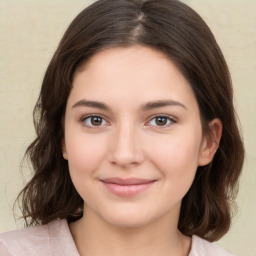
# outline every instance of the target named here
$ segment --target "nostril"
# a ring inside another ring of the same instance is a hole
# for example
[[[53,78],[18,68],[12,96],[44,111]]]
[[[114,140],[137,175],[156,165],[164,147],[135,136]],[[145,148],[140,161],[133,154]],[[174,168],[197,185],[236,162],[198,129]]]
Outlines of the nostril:
[[[139,165],[143,160],[142,154],[137,151],[118,151],[118,150],[112,153],[111,160],[112,164],[117,165],[123,167],[129,166],[129,167]]]
[[[143,154],[141,146],[138,142],[137,134],[136,134],[133,126],[127,128],[127,126],[121,128],[120,126],[118,131],[112,139],[111,144],[110,151],[110,157],[111,163],[122,167],[128,167],[135,166],[139,164],[143,161]]]

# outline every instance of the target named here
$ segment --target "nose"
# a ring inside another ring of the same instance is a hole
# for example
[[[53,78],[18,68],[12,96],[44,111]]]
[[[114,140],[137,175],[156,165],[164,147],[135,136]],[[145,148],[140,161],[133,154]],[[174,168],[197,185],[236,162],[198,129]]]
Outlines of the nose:
[[[130,125],[124,125],[118,129],[117,130],[112,138],[111,143],[112,147],[111,152],[111,163],[119,166],[123,168],[125,168],[138,165],[144,160],[144,157],[142,147],[141,140],[139,140],[138,132],[135,127],[134,127]]]

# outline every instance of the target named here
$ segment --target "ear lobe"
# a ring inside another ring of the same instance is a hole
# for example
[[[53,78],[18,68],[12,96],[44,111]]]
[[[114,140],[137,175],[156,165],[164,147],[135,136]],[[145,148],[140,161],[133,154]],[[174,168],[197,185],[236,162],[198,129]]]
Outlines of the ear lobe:
[[[61,143],[62,147],[62,151],[63,157],[64,159],[68,160],[68,157],[66,149],[65,140],[63,139]]]
[[[200,166],[204,166],[208,164],[212,161],[217,150],[218,149],[222,134],[222,123],[219,118],[214,118],[209,124],[209,131],[204,136],[201,147],[198,164]]]

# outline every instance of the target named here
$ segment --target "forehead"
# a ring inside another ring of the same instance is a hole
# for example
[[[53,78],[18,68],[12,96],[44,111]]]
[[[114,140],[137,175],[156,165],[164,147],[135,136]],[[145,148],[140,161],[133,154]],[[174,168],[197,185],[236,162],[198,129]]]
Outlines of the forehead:
[[[105,79],[109,75],[111,78],[113,74],[125,75],[128,80],[133,78],[130,76],[131,72],[136,79],[141,76],[145,79],[148,77],[157,77],[158,79],[162,76],[164,79],[167,76],[173,76],[175,72],[176,79],[180,75],[180,78],[184,79],[183,75],[180,72],[172,60],[163,53],[162,52],[152,48],[144,46],[136,45],[137,46],[125,47],[115,47],[102,50],[94,55],[77,69],[74,76],[76,78],[79,73],[84,72],[88,74],[94,75],[95,73],[99,74],[104,75]],[[96,77],[100,79],[102,77],[97,75]]]
[[[187,104],[191,101],[195,104],[195,98],[189,82],[185,78],[173,62],[163,53],[151,48],[142,46],[134,46],[125,48],[119,47],[106,49],[92,56],[89,60],[79,67],[75,73],[73,83],[73,88],[70,95],[71,100],[76,100],[83,97],[114,103],[116,102],[125,104],[138,103],[163,99],[170,99],[178,101],[182,101]]]

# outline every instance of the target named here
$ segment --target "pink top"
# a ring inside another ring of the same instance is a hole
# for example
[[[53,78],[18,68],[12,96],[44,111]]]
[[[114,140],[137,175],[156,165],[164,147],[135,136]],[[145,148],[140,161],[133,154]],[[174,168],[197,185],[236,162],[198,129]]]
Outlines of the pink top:
[[[72,256],[79,256],[77,249],[69,229],[68,225],[67,220],[63,219],[50,222],[49,224],[35,227],[31,227],[20,230],[6,232],[0,234],[0,256],[30,256],[34,255],[39,256]],[[232,254],[221,248],[217,245],[215,243],[211,243],[194,235],[192,238],[192,245],[191,250],[188,256],[232,256]]]

